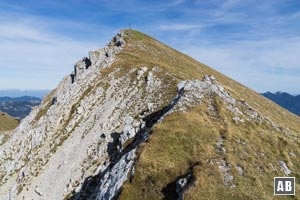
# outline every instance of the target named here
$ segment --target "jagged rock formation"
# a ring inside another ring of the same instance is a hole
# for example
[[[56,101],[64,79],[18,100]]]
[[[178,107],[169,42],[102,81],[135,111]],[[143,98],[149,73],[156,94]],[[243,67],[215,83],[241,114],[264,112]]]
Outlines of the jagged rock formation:
[[[144,119],[151,114],[148,110],[149,105],[153,104],[151,108],[156,110],[166,102],[162,97],[159,101],[156,97],[171,96],[164,91],[175,86],[155,77],[154,74],[160,73],[160,68],[151,69],[134,67],[123,75],[121,69],[117,67],[103,71],[117,61],[116,55],[125,45],[123,32],[120,32],[105,48],[90,52],[90,58],[85,58],[75,64],[74,73],[66,77],[52,93],[45,98],[40,106],[32,111],[30,115],[22,121],[20,125],[12,135],[10,140],[1,146],[0,154],[1,158],[1,193],[4,199],[14,198],[37,199],[61,199],[67,196],[71,197],[72,192],[80,192],[83,181],[92,175],[107,172],[99,186],[103,189],[99,194],[93,193],[98,199],[111,198],[116,194],[125,180],[134,159],[135,148],[118,158],[125,143],[137,133],[144,134],[141,130],[148,129],[147,122],[153,119]],[[121,169],[125,171],[117,177],[113,176]],[[117,164],[112,166],[112,162],[118,159]],[[120,145],[116,140],[120,140]]]
[[[286,113],[274,104],[266,105],[264,99],[257,94],[207,67],[143,34],[132,30],[126,30],[119,33],[103,48],[89,53],[89,57],[85,57],[76,63],[73,72],[64,78],[57,88],[44,98],[40,106],[34,109],[0,147],[0,199],[98,199],[173,199],[199,199],[202,179],[201,169],[213,175],[218,183],[216,189],[233,190],[253,182],[247,178],[254,175],[253,168],[263,174],[267,167],[266,162],[278,173],[293,174],[299,165],[291,155],[298,156],[300,152],[292,149],[298,139],[299,121]],[[269,144],[268,138],[272,135],[285,153],[267,152],[270,147],[255,149],[249,135],[254,139],[261,138]],[[248,156],[253,154],[273,158],[268,161],[260,161]],[[272,112],[285,113],[285,117],[269,114],[270,107]],[[232,160],[233,152],[240,160]],[[290,144],[288,149],[280,140]],[[244,164],[248,158],[250,167]],[[290,117],[287,125],[286,117]]]

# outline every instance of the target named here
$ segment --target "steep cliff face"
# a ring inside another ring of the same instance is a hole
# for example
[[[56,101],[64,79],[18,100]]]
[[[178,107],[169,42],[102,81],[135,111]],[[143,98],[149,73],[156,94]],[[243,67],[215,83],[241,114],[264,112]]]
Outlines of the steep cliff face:
[[[154,125],[147,116],[169,104],[176,95],[176,79],[167,73],[165,81],[156,75],[162,73],[162,70],[154,66],[125,66],[119,65],[117,55],[125,45],[125,33],[120,31],[106,47],[89,53],[89,58],[84,58],[75,64],[74,71],[61,82],[58,87],[47,96],[38,108],[34,109],[28,117],[24,119],[8,141],[1,146],[0,153],[0,164],[1,186],[0,193],[2,199],[43,199],[84,198],[81,196],[87,196],[99,199],[106,198],[110,199],[116,195],[122,184],[126,179],[128,171],[132,168],[137,144],[124,149],[129,140],[135,138],[136,134],[145,135],[149,128]],[[85,186],[90,177],[99,175],[101,180],[97,180],[93,191],[90,191],[91,185]]]
[[[250,144],[251,138],[246,138],[240,133],[249,130],[256,136],[261,133],[267,133],[266,144],[271,134],[277,138],[288,142],[290,146],[278,153],[268,151],[274,167],[279,170],[287,167],[283,172],[295,173],[299,163],[289,155],[300,155],[300,151],[290,149],[298,144],[299,120],[254,92],[188,57],[137,31],[125,30],[117,34],[105,48],[89,52],[89,56],[75,63],[74,72],[64,78],[57,88],[44,98],[40,106],[34,109],[0,147],[0,199],[131,199],[150,198],[181,199],[200,186],[199,180],[203,181],[199,172],[202,165],[207,172],[211,168],[219,173],[215,180],[221,180],[218,188],[233,189],[239,184],[249,184],[249,180],[236,182],[234,168],[244,175],[246,170],[245,162],[238,162],[230,160],[231,153],[227,153],[231,147],[227,146],[233,138],[233,132],[238,131],[238,137],[234,138],[242,143],[246,139]],[[200,192],[196,190],[191,198],[199,199]]]

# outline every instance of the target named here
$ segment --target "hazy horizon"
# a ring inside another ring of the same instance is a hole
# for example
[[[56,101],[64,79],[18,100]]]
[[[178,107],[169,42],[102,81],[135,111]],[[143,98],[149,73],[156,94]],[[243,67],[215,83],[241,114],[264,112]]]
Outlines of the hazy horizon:
[[[12,98],[26,96],[31,96],[35,97],[42,98],[52,90],[48,89],[35,89],[37,90],[31,89],[22,90],[20,89],[0,89],[0,97],[10,97]]]
[[[0,87],[0,97],[10,97],[12,98],[24,96],[30,96],[42,98],[52,90],[53,89],[1,89]],[[264,91],[260,92],[257,92],[261,94],[265,93],[270,92],[274,94],[280,92],[288,93],[289,94],[293,96],[297,96],[300,95],[300,94],[297,94],[289,93],[285,91]]]

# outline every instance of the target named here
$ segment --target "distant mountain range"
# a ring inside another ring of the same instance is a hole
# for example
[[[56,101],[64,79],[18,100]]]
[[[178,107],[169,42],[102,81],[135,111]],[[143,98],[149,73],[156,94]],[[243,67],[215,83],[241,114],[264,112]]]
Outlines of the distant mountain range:
[[[32,108],[33,107],[39,105],[41,101],[41,99],[36,97],[29,96],[25,96],[13,98],[5,96],[6,97],[0,97],[0,111],[3,112],[4,112],[20,120],[21,119],[27,116],[30,112]]]
[[[15,98],[17,97],[28,96],[37,97],[42,99],[44,96],[50,92],[51,91],[46,89],[40,90],[29,90],[11,89],[0,89],[0,97],[6,96]]]
[[[268,92],[264,93],[262,95],[288,110],[293,113],[299,116],[300,114],[300,95],[295,96],[285,92],[276,92],[274,93]]]
[[[18,119],[22,119],[28,115],[33,107],[39,105],[41,101],[41,97],[42,99],[50,90],[0,90],[0,107],[0,111],[4,112]],[[269,92],[265,92],[267,93],[262,93],[262,95],[295,114],[300,116],[300,95],[292,95],[288,93],[284,92],[274,92],[276,93]],[[39,97],[31,96],[13,97],[19,94],[33,94]]]

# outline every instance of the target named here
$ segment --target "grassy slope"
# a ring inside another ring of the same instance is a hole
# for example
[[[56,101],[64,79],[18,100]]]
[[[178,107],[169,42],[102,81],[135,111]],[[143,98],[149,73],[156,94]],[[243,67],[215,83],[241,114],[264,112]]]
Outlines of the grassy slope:
[[[125,30],[129,36],[126,40],[128,43],[126,49],[118,55],[121,60],[118,64],[121,65],[125,65],[129,67],[138,65],[139,66],[158,66],[171,73],[179,79],[177,80],[198,79],[202,79],[204,75],[210,74],[214,75],[217,79],[225,88],[228,91],[237,99],[245,99],[252,107],[271,119],[277,124],[283,127],[288,127],[296,132],[299,132],[300,128],[299,124],[300,120],[298,116],[292,114],[281,107],[252,90],[205,65],[182,53],[177,51],[146,35],[137,31],[131,30]]]
[[[139,151],[139,160],[137,164],[135,176],[132,183],[126,182],[119,199],[164,199],[162,189],[177,177],[186,173],[191,164],[199,162],[198,166],[193,169],[196,179],[194,186],[187,191],[184,199],[273,199],[273,177],[284,174],[279,170],[278,163],[279,159],[285,161],[290,169],[297,174],[291,174],[299,178],[300,163],[296,158],[300,155],[299,142],[289,138],[277,132],[271,131],[269,127],[259,126],[253,123],[247,122],[237,126],[229,120],[224,122],[225,118],[232,119],[231,113],[222,107],[222,101],[216,99],[219,106],[219,119],[213,119],[208,113],[206,103],[185,113],[174,113],[170,115],[160,124],[154,127],[153,133],[147,143],[143,144]],[[237,99],[244,99],[255,109],[267,116],[278,125],[289,128],[293,133],[299,133],[300,127],[299,118],[283,109],[255,92],[185,55],[178,52],[139,32],[127,30],[128,38],[126,38],[128,44],[124,52],[119,55],[120,60],[118,65],[127,66],[158,66],[173,74],[179,80],[196,78],[200,79],[206,74],[213,74],[222,85]],[[209,164],[209,160],[221,160],[225,160],[230,163],[232,168],[230,172],[235,177],[233,183],[238,187],[231,189],[223,185],[223,176],[220,172],[217,164]],[[225,135],[224,147],[227,153],[217,153],[215,146],[221,134]],[[237,174],[236,166],[241,166],[246,173],[242,176]],[[277,170],[272,170],[271,164],[275,166]],[[296,157],[289,154],[293,153]]]
[[[273,176],[284,176],[278,167],[278,161],[282,160],[286,162],[290,169],[295,173],[290,175],[299,177],[299,172],[300,164],[296,157],[289,156],[288,152],[293,152],[297,157],[300,153],[299,148],[299,142],[290,140],[278,133],[274,134],[262,127],[258,127],[253,123],[247,123],[237,126],[230,121],[226,123],[222,120],[212,120],[207,110],[207,105],[204,104],[199,107],[193,109],[186,113],[174,113],[166,117],[163,123],[157,125],[154,129],[149,141],[142,146],[139,151],[140,153],[139,160],[136,167],[136,173],[132,183],[126,183],[121,194],[121,199],[163,199],[164,195],[161,191],[165,188],[167,184],[175,181],[176,177],[183,175],[187,172],[191,164],[199,162],[201,164],[193,169],[196,179],[194,186],[186,193],[186,199],[273,199]],[[221,160],[222,158],[231,164],[232,168],[230,171],[234,178],[233,183],[238,187],[231,189],[223,185],[223,176],[220,172],[217,164],[210,164],[210,161]],[[217,141],[221,134],[225,135],[224,147],[227,153],[218,153],[215,148]],[[220,119],[228,118],[232,115],[226,110],[222,110]],[[242,167],[245,171],[243,176],[238,175],[236,168],[238,166]],[[277,168],[277,172],[272,170],[271,164]]]
[[[18,120],[4,113],[1,113],[0,111],[0,132],[3,131],[11,130],[17,127],[18,123],[19,123]]]

